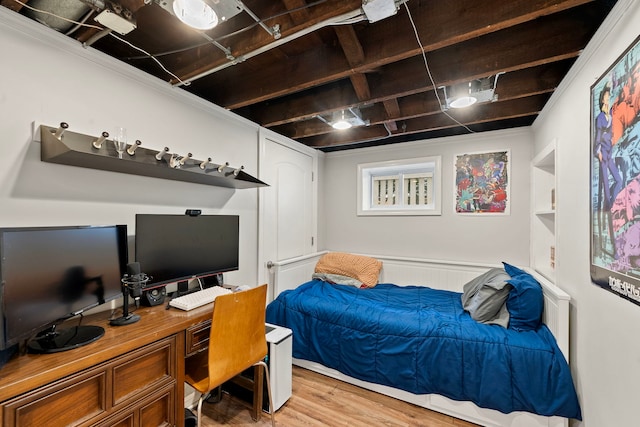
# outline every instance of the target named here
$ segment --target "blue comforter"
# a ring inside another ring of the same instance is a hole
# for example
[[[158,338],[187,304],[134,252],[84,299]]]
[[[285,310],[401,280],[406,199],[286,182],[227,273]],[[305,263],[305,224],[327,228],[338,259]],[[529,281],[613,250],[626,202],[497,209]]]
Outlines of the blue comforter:
[[[267,307],[267,322],[287,327],[293,330],[293,356],[318,363],[364,381],[390,386],[417,394],[437,393],[455,400],[471,401],[481,407],[496,409],[504,413],[526,411],[542,415],[581,419],[581,412],[569,368],[550,331],[544,325],[536,331],[521,332],[476,322],[462,308],[460,293],[415,286],[403,287],[390,284],[380,284],[370,289],[362,289],[315,280],[282,294]]]

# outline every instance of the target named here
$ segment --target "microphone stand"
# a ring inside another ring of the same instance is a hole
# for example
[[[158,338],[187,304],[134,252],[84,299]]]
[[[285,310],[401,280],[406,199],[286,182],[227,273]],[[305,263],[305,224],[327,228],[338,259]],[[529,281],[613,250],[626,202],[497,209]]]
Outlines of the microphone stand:
[[[140,316],[136,314],[129,313],[129,302],[128,300],[129,294],[133,289],[128,286],[131,285],[140,285],[140,280],[130,280],[128,275],[124,275],[126,276],[121,280],[124,286],[123,295],[123,314],[121,317],[113,319],[110,322],[111,325],[118,326],[126,325],[134,323],[140,320]]]

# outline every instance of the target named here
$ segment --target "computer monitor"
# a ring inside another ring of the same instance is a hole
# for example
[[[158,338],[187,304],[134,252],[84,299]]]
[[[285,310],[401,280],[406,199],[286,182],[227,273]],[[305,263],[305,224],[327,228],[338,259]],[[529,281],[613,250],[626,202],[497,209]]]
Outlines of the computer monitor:
[[[63,351],[93,342],[104,334],[103,328],[90,325],[80,325],[68,328],[58,328],[59,324],[64,320],[80,314],[89,309],[122,296],[121,279],[126,269],[127,259],[127,225],[111,225],[106,226],[80,226],[0,228],[0,260],[1,308],[0,349],[5,349],[24,340],[29,340],[28,347],[31,351],[47,353]]]
[[[160,214],[137,214],[136,219],[135,248],[135,260],[140,263],[141,271],[151,277],[144,287],[151,288],[195,278],[199,278],[239,269],[239,215],[201,215],[197,216]]]

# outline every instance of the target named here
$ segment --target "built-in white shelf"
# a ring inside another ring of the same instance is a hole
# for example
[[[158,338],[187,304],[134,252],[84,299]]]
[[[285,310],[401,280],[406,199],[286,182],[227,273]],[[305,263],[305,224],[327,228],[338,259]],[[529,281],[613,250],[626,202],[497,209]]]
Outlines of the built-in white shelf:
[[[555,284],[555,269],[557,264],[556,231],[557,188],[556,173],[556,147],[557,141],[554,139],[533,158],[531,171],[532,187],[532,198],[531,203],[533,214],[531,218],[531,267]]]

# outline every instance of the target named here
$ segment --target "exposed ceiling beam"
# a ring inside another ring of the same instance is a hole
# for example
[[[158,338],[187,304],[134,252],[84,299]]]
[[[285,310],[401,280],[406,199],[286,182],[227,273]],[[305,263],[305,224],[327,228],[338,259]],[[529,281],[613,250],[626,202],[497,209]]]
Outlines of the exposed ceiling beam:
[[[361,0],[343,0],[325,2],[313,7],[308,10],[308,21],[297,23],[285,18],[268,20],[267,25],[280,24],[281,38],[286,38],[313,26],[343,15],[358,9],[361,5]],[[176,63],[189,64],[185,67],[178,68],[173,72],[183,80],[187,80],[229,63],[228,59],[215,47],[204,46],[199,53],[199,57],[186,59],[180,56],[191,56],[188,51],[175,58]],[[246,31],[242,38],[238,37],[229,37],[225,41],[230,47],[234,57],[239,58],[265,47],[274,42],[274,39],[260,28],[256,27],[252,30]],[[172,83],[178,83],[174,79]]]
[[[577,57],[588,36],[585,32],[575,31],[568,37],[559,36],[561,30],[555,25],[547,25],[542,28],[533,24],[523,25],[486,36],[489,40],[476,39],[451,47],[438,50],[429,54],[429,66],[438,86],[493,75],[499,72],[508,71],[501,79],[512,72]],[[347,83],[339,82],[331,86],[308,91],[288,97],[253,106],[250,114],[252,119],[264,126],[268,127],[310,118],[339,109],[346,105],[357,105],[361,103]],[[386,66],[378,72],[368,75],[369,83],[372,88],[372,96],[366,103],[382,102],[388,99],[407,96],[433,90],[422,57],[415,57]],[[518,55],[508,53],[520,43],[533,43],[537,49],[530,49],[524,52],[520,50]],[[568,24],[573,19],[565,14],[560,18],[550,17],[554,24]]]
[[[414,133],[422,133],[426,129],[435,130],[461,126],[444,113],[404,121],[398,133],[389,135],[385,128],[379,125],[361,128],[352,128],[345,132],[331,134],[303,139],[301,142],[312,147],[321,147],[359,143],[376,138],[383,138],[401,133],[407,135]],[[499,119],[505,119],[528,116],[539,113],[547,99],[545,95],[482,105],[482,113],[470,120],[465,119],[465,112],[458,112],[448,113],[460,122],[467,126]]]
[[[395,20],[381,21],[375,26],[364,26],[360,39],[368,41],[362,46],[367,57],[359,67],[352,67],[341,52],[328,47],[303,54],[298,58],[292,58],[274,66],[271,71],[256,75],[255,70],[241,64],[219,72],[220,76],[206,77],[193,83],[189,91],[199,94],[210,91],[216,94],[211,101],[231,110],[346,78],[355,73],[374,71],[385,65],[422,54],[406,14],[401,11]],[[420,10],[413,11],[418,30],[427,31],[421,39],[427,52],[438,49],[528,22],[546,12],[552,12],[586,1],[522,1],[508,2],[508,8],[502,0],[493,0],[485,2],[467,1],[456,2],[457,7],[443,7],[437,2],[427,2],[415,3]],[[556,33],[564,33],[563,22],[549,23],[558,26]],[[531,27],[540,30],[540,23],[532,23]],[[433,35],[428,34],[435,31],[434,26],[443,30]],[[442,22],[455,22],[455,25],[442,26]],[[465,16],[474,16],[459,22],[461,14]],[[224,84],[216,83],[217,80],[225,82]]]

